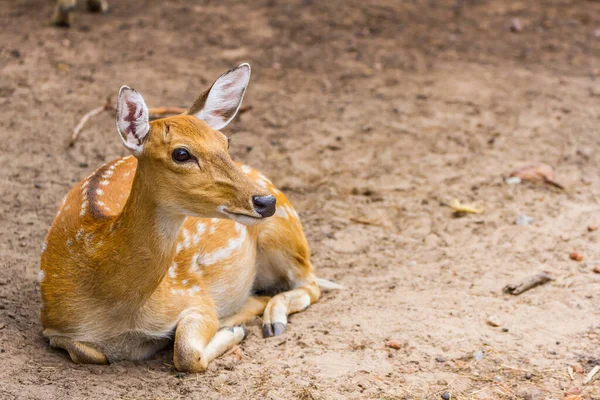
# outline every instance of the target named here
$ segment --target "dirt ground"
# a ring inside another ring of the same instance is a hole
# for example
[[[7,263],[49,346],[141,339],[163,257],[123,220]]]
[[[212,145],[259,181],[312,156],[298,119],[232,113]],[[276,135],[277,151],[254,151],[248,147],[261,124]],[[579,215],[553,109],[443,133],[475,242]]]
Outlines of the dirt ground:
[[[600,224],[600,2],[580,0],[524,1],[501,0],[411,1],[306,0],[210,1],[112,1],[108,15],[87,14],[80,3],[73,28],[61,30],[48,25],[54,3],[50,0],[4,1],[0,5],[0,107],[1,111],[0,196],[0,399],[236,399],[438,399],[447,392],[454,399],[563,399],[568,393],[600,400],[600,380],[583,386],[582,379],[600,360],[600,275],[592,271],[600,262],[600,231],[588,232],[588,225]],[[170,350],[144,362],[123,362],[105,366],[76,366],[61,352],[51,350],[40,334],[38,274],[40,247],[59,202],[71,186],[107,160],[127,154],[116,134],[112,114],[95,116],[72,150],[66,144],[79,118],[127,83],[141,91],[150,106],[186,106],[219,75],[241,61],[250,61],[254,72],[244,104],[254,107],[231,124],[233,158],[260,169],[288,194],[302,217],[320,276],[344,284],[345,290],[326,292],[319,303],[292,318],[284,336],[262,340],[258,321],[249,325],[250,337],[241,345],[242,357],[227,353],[201,375],[176,374]],[[512,170],[536,161],[553,165],[565,192],[546,185],[509,185],[503,180]],[[541,271],[548,271],[555,280],[516,297],[501,293],[504,286]],[[486,211],[456,219],[447,205],[454,199],[480,206]],[[515,225],[517,214],[536,218],[530,226]],[[585,255],[582,263],[568,259],[574,249]],[[384,345],[390,338],[401,342],[398,351]],[[502,321],[499,328],[485,323],[490,315]]]

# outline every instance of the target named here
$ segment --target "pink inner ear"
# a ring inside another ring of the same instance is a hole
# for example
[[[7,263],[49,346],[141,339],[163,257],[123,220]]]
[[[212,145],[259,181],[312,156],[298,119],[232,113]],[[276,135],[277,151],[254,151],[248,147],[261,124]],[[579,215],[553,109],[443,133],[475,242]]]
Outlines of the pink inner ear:
[[[143,108],[141,107],[138,108],[135,102],[126,101],[125,103],[128,108],[128,114],[124,119],[128,124],[127,133],[133,135],[137,141],[139,146],[142,142],[137,131],[137,122],[142,116],[143,112]]]
[[[237,101],[241,96],[241,92],[242,93],[244,89],[240,90],[242,91],[234,92],[227,92],[227,93],[222,99],[225,103],[229,103],[230,104]],[[229,108],[223,108],[215,110],[214,109],[213,114],[216,116],[224,116],[230,112],[232,110]],[[224,89],[228,89],[235,85],[232,83],[224,86]]]

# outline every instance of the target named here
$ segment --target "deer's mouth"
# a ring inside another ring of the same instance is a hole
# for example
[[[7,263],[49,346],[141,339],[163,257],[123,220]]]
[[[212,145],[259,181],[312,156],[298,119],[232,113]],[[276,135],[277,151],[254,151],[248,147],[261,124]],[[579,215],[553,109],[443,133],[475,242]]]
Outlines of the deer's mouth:
[[[219,211],[230,219],[245,225],[251,225],[256,224],[264,220],[269,217],[264,217],[257,213],[253,215],[248,213],[236,212],[230,210],[223,206],[219,207]]]

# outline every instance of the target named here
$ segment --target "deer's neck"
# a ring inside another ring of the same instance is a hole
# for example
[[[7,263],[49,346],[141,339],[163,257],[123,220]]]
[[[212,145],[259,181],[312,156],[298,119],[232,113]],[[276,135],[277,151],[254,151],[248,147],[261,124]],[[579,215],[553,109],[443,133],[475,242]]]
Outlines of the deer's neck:
[[[185,218],[182,214],[170,212],[161,206],[152,189],[151,182],[147,181],[143,171],[138,162],[138,166],[129,197],[121,213],[114,222],[116,229],[116,243],[114,242],[115,265],[111,272],[111,284],[120,300],[124,301],[132,307],[140,307],[154,293],[167,271],[175,255],[174,247],[177,236]]]

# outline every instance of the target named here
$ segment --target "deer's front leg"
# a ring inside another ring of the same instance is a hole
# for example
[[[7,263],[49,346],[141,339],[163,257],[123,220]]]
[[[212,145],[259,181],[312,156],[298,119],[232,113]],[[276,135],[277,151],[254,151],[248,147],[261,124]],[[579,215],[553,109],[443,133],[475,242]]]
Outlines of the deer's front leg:
[[[246,329],[240,325],[219,329],[219,322],[215,311],[208,313],[200,313],[190,314],[186,316],[178,323],[175,336],[174,357],[174,362],[176,367],[179,371],[192,372],[202,372],[206,370],[210,362],[241,342],[246,337],[247,333]]]
[[[267,296],[251,296],[237,313],[226,318],[221,319],[220,322],[221,327],[230,327],[248,322],[258,316],[262,315],[267,305],[271,298]]]
[[[285,332],[287,324],[287,318],[289,314],[303,311],[308,308],[311,304],[317,302],[320,296],[320,289],[314,280],[310,284],[296,288],[292,290],[280,293],[274,296],[267,305],[263,317],[263,335],[265,338],[279,335]]]

